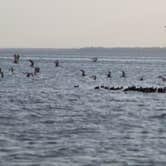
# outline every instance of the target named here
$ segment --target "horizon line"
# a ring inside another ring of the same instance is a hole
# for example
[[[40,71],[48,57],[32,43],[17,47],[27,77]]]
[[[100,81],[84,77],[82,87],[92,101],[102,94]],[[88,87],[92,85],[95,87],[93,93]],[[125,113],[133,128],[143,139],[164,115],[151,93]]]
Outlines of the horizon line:
[[[166,48],[166,46],[147,46],[149,47],[145,46],[146,47],[140,46],[131,46],[125,47],[127,46],[123,47],[124,46],[120,47],[122,46],[117,47],[119,46],[115,47],[111,47],[95,46],[86,46],[88,47],[84,46],[86,47],[56,47],[58,48],[54,47],[0,47],[0,49],[88,49],[86,48],[91,49],[114,49],[121,48],[119,49],[132,48],[137,48],[144,49],[148,48],[146,49],[151,48]]]

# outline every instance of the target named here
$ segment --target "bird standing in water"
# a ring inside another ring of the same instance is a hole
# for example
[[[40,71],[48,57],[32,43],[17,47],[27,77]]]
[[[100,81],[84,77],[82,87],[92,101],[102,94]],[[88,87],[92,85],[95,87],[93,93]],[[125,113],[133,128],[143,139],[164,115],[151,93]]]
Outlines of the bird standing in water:
[[[20,56],[19,54],[14,54],[14,61],[12,61],[16,64],[20,63],[19,62]]]
[[[93,57],[92,60],[93,62],[97,62],[98,58],[97,57]]]
[[[55,67],[59,67],[59,60],[56,60],[54,61]]]
[[[34,67],[34,61],[30,59],[29,58],[30,66],[30,67]]]
[[[109,78],[113,77],[111,75],[111,71],[109,71],[107,75],[108,79]]]
[[[35,67],[34,70],[34,75],[37,75],[35,74],[40,73],[40,67]]]
[[[158,78],[162,79],[163,82],[166,82],[166,78],[162,76],[158,76]]]
[[[0,69],[0,73],[2,79],[4,76],[4,74],[1,68]]]
[[[98,79],[97,78],[97,76],[96,75],[93,75],[89,77],[92,78],[94,80]]]
[[[125,71],[122,71],[122,73],[121,77],[125,78],[126,76],[126,75]]]
[[[14,74],[15,69],[12,67],[8,70],[13,74]]]
[[[81,69],[80,71],[81,71],[83,77],[86,76],[85,71]]]

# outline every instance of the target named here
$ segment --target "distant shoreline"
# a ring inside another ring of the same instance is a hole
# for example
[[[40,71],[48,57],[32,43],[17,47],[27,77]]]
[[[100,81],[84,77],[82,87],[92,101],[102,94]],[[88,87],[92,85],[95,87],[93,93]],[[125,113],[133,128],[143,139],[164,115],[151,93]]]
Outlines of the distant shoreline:
[[[100,47],[85,47],[81,48],[0,48],[0,54],[13,54],[17,53],[21,54],[25,54],[46,55],[86,55],[96,56],[113,55],[133,55],[137,56],[142,55],[150,55],[154,54],[159,55],[166,56],[166,47],[114,47],[110,48]]]

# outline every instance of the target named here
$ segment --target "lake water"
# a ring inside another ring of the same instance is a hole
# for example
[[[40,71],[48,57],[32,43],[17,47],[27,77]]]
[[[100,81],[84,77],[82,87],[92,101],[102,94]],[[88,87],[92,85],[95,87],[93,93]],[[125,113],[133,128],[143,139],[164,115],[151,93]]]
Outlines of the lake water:
[[[0,52],[0,66],[4,72],[4,79],[0,78],[0,165],[5,166],[104,166],[134,166],[138,165],[151,166],[166,166],[166,94],[155,93],[125,92],[123,90],[113,91],[101,89],[95,91],[94,87],[102,85],[109,86],[121,86],[126,87],[131,85],[146,87],[165,87],[166,83],[157,77],[161,75],[166,77],[166,50],[160,49],[155,50],[151,49],[147,50],[128,49],[124,50],[119,49],[115,50],[109,50],[106,55],[105,52],[96,54],[88,50],[80,54],[74,54],[57,53],[57,51],[52,50],[50,55],[48,50],[42,53],[42,49],[39,54],[33,50],[29,52],[20,51],[21,58],[19,64],[12,64],[13,56],[11,51]],[[33,59],[36,66],[40,66],[41,72],[33,78],[27,78],[24,73],[33,71],[27,60],[30,58]],[[12,75],[8,70],[12,65],[15,69],[15,74]],[[59,59],[60,63],[60,67],[55,67],[53,61]],[[126,78],[120,78],[122,69],[126,72]],[[86,70],[86,76],[82,78],[80,69]],[[96,55],[99,60],[95,63],[90,60]],[[112,71],[112,78],[106,78],[108,71]],[[93,75],[97,75],[96,81],[89,77]],[[142,76],[144,81],[139,81]]]

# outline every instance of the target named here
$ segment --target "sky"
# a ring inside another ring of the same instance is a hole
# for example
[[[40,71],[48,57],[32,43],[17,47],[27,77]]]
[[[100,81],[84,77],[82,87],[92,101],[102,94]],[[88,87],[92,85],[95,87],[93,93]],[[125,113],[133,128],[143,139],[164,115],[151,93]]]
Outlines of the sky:
[[[166,47],[166,28],[163,27],[166,25],[166,0],[0,0],[0,48],[69,48],[92,47]]]

